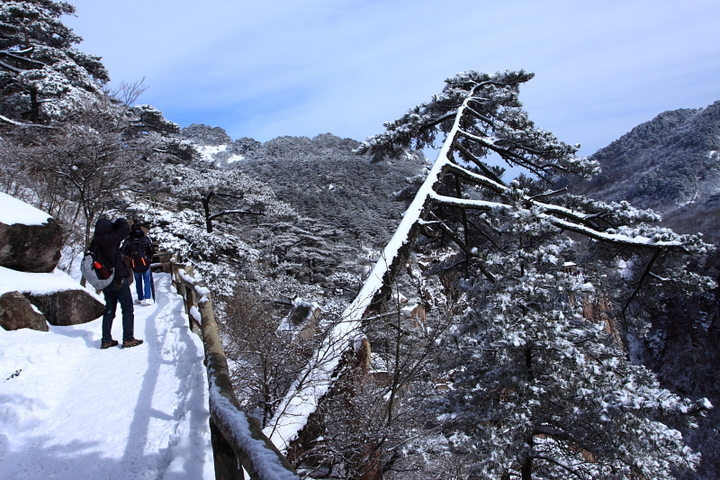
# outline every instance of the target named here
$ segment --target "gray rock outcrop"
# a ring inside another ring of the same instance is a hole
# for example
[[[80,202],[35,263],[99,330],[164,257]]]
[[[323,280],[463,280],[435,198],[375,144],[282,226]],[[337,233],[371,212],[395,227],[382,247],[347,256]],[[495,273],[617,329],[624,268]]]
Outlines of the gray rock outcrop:
[[[63,238],[61,226],[50,217],[47,222],[41,225],[30,225],[18,224],[6,225],[0,221],[0,265],[15,270],[37,273],[48,273],[53,271],[56,267],[60,258]]]
[[[41,331],[47,331],[49,330],[45,316],[37,310],[23,294],[17,291],[12,292],[8,292],[0,296],[0,325],[6,330],[16,330],[24,328],[28,328]]]
[[[95,319],[102,315],[104,308],[104,304],[88,294],[84,289],[59,291],[41,295],[33,294],[25,294],[29,301],[44,313],[45,317],[50,324],[58,326],[65,326],[86,323]]]

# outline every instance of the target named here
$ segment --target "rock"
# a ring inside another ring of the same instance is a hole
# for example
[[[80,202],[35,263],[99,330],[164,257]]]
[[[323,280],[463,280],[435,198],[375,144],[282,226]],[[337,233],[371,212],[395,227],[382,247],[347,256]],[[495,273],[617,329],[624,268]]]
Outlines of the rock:
[[[197,124],[193,123],[187,127],[183,128],[181,132],[182,136],[195,142],[200,145],[218,146],[222,145],[226,145],[232,142],[232,138],[228,135],[224,129],[220,127],[212,127],[202,124]]]
[[[63,234],[61,226],[47,214],[20,200],[0,192],[0,248],[0,284],[3,300],[0,306],[0,321],[5,329],[31,328],[48,331],[47,323],[54,325],[70,325],[86,323],[100,317],[104,310],[104,304],[84,290],[68,275],[56,269],[61,253]],[[55,286],[55,291],[47,288],[48,282]]]
[[[104,304],[96,299],[84,290],[79,289],[77,290],[66,290],[54,292],[46,294],[26,294],[27,298],[41,311],[43,312],[48,322],[53,325],[63,326],[87,323],[96,319],[102,315],[104,311]]]
[[[10,225],[0,222],[0,266],[26,272],[41,273],[48,273],[53,271],[58,264],[63,238],[61,226],[52,218],[48,218],[47,222],[41,225],[26,225],[18,223]]]
[[[15,330],[24,328],[28,328],[41,331],[47,331],[49,330],[45,316],[37,310],[25,296],[19,292],[16,291],[3,294],[0,298],[0,325],[6,330]]]

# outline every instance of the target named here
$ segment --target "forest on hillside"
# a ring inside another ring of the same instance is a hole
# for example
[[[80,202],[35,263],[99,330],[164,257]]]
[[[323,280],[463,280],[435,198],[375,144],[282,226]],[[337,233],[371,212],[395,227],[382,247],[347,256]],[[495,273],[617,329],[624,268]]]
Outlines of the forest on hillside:
[[[615,145],[588,159],[533,121],[520,102],[520,88],[534,76],[524,71],[487,74],[469,70],[446,79],[443,90],[363,142],[323,133],[313,138],[282,137],[263,143],[247,138],[232,140],[221,128],[199,125],[182,128],[152,106],[137,103],[145,87],[140,82],[109,89],[109,75],[99,58],[75,49],[80,39],[60,21],[74,9],[64,1],[28,0],[0,4],[0,189],[51,214],[65,229],[64,268],[85,251],[98,218],[126,217],[147,227],[160,248],[193,265],[212,292],[241,407],[261,421],[265,431],[305,478],[360,479],[667,479],[718,478],[720,467],[716,430],[720,392],[713,367],[718,363],[718,264],[714,246],[693,232],[678,233],[660,224],[661,216],[636,198],[593,198],[580,188],[594,181],[615,186],[613,162],[629,153]],[[681,137],[710,162],[718,157],[704,153],[703,132]],[[487,163],[491,154],[525,174],[507,179],[502,168]],[[422,154],[427,148],[440,149],[434,163]],[[683,112],[664,116],[673,122]]]

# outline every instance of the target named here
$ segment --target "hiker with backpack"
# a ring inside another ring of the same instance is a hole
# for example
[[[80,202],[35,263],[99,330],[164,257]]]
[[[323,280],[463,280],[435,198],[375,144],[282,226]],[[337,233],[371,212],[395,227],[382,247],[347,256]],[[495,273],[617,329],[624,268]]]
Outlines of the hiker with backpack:
[[[154,299],[154,293],[152,290],[152,276],[150,266],[154,253],[151,240],[145,233],[139,223],[133,223],[129,237],[125,241],[122,247],[122,253],[128,257],[131,269],[132,269],[136,285],[137,298],[136,303],[140,305],[150,305]]]
[[[132,297],[129,286],[131,282],[130,277],[131,272],[124,262],[120,250],[120,245],[130,231],[130,226],[124,218],[119,218],[113,222],[105,218],[101,218],[96,223],[94,236],[89,249],[95,262],[101,264],[102,268],[111,272],[113,279],[111,283],[103,289],[105,300],[105,310],[103,314],[101,349],[105,349],[118,345],[118,341],[113,340],[111,333],[112,325],[115,316],[118,302],[120,303],[122,314],[123,338],[122,348],[127,348],[141,345],[143,340],[134,339],[134,315]]]

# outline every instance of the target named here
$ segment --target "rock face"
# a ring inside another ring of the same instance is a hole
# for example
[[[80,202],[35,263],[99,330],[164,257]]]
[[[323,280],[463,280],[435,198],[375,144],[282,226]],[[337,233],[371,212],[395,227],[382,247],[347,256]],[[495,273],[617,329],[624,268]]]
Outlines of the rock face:
[[[16,291],[6,293],[0,296],[0,325],[6,330],[15,330],[23,328],[28,328],[36,330],[45,331],[49,331],[45,316],[36,309],[31,302],[21,293]]]
[[[61,226],[50,217],[46,223],[41,225],[30,225],[18,224],[6,225],[0,221],[0,266],[27,272],[42,273],[52,272],[56,267],[60,258],[60,251],[63,239]]]
[[[50,324],[60,326],[65,326],[86,323],[95,319],[102,315],[104,310],[104,304],[100,302],[83,290],[68,290],[55,292],[43,295],[26,294],[29,301],[44,313],[45,317]]]
[[[202,124],[192,124],[187,127],[183,128],[181,132],[184,137],[194,141],[201,145],[209,145],[216,146],[228,144],[232,142],[231,138],[222,127],[212,127]]]

